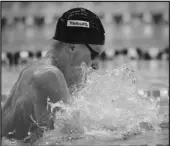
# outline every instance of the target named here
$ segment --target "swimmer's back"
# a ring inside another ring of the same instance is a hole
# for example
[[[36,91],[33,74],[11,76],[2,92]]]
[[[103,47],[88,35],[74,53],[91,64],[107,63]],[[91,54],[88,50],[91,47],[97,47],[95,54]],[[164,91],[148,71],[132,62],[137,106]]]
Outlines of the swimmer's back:
[[[56,66],[52,65],[50,58],[43,58],[42,60],[35,62],[24,69],[21,73],[10,94],[9,97],[2,110],[2,136],[8,136],[9,132],[15,131],[13,138],[22,139],[26,137],[33,122],[30,117],[31,115],[35,121],[39,123],[40,126],[46,126],[50,129],[53,129],[53,123],[51,117],[52,114],[50,112],[47,108],[47,99],[54,103],[62,100],[63,102],[67,103],[69,99],[69,93],[67,85],[64,77],[62,73]]]

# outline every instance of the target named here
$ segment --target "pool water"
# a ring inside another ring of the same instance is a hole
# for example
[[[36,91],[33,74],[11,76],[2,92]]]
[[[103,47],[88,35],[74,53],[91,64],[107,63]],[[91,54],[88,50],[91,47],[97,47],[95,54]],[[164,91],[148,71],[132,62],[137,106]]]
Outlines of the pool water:
[[[50,104],[54,107],[59,106],[63,109],[63,113],[57,111],[55,119],[55,130],[44,133],[43,137],[32,145],[42,145],[59,144],[63,145],[74,144],[72,145],[83,144],[89,145],[96,144],[108,145],[113,144],[128,144],[141,145],[145,144],[152,145],[158,144],[169,145],[169,95],[169,63],[166,61],[158,61],[154,60],[150,61],[129,61],[118,58],[112,62],[100,63],[101,69],[95,72],[88,68],[83,63],[82,66],[84,75],[87,75],[87,80],[82,82],[82,86],[72,93],[72,102],[68,107],[62,103]],[[16,80],[19,71],[7,71],[7,69],[2,69],[2,93],[8,93]],[[16,141],[11,142],[4,139],[3,142],[4,145],[19,145]]]
[[[57,115],[55,119],[55,130],[44,133],[44,137],[32,144],[23,144],[26,145],[54,145],[58,144],[65,145],[71,144],[76,145],[81,144],[90,145],[94,144],[111,145],[127,144],[128,145],[141,145],[145,144],[152,145],[158,144],[167,145],[169,144],[169,75],[169,61],[158,61],[154,60],[150,61],[131,61],[126,58],[118,57],[112,61],[99,64],[101,69],[96,72],[91,72],[86,66],[82,66],[85,75],[87,73],[87,81],[82,83],[83,87],[76,92],[73,92],[72,98],[75,100],[68,106],[63,105],[62,103],[55,104],[52,106],[59,106],[63,109],[64,113],[56,113]],[[163,49],[169,45],[169,25],[163,25],[145,24],[133,25],[122,25],[118,26],[114,25],[105,25],[107,43],[110,39],[110,45],[105,45],[106,49],[121,49],[125,47],[139,47],[145,50],[147,50],[152,47]],[[2,31],[2,51],[9,51],[13,52],[21,50],[30,50],[34,51],[41,50],[48,39],[53,37],[56,23],[42,28],[34,27],[26,27],[22,25],[12,28],[7,28]],[[8,67],[2,67],[2,94],[8,95],[19,75],[19,73],[23,67],[19,66],[10,70]],[[19,142],[3,139],[3,145],[23,145]],[[7,97],[3,95],[3,103],[0,103],[3,105]]]

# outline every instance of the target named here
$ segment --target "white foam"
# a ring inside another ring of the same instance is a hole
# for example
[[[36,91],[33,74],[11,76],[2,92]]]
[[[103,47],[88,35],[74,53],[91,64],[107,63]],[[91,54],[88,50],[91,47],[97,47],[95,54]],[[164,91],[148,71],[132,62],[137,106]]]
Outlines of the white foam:
[[[90,134],[96,136],[96,132],[100,138],[101,134],[107,137],[122,139],[125,135],[132,135],[135,133],[142,132],[142,129],[140,129],[140,123],[144,122],[156,129],[160,121],[157,114],[158,112],[158,108],[156,100],[150,101],[146,100],[138,96],[139,91],[143,94],[144,93],[137,89],[137,72],[127,65],[123,65],[113,70],[108,70],[102,75],[95,72],[88,73],[88,69],[83,68],[86,73],[87,77],[86,84],[84,81],[82,88],[73,93],[73,97],[74,99],[71,105],[56,104],[60,106],[63,110],[62,114],[61,112],[56,113],[55,129],[61,131],[65,126],[70,129],[78,133],[78,135],[83,133],[86,135]]]

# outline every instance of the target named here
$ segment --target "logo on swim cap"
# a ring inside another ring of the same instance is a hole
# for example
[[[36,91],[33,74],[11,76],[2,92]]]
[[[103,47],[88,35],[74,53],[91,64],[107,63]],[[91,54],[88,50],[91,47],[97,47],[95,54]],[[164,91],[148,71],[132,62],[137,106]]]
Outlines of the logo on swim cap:
[[[72,27],[84,27],[89,28],[89,22],[85,21],[75,20],[67,20],[67,26]]]

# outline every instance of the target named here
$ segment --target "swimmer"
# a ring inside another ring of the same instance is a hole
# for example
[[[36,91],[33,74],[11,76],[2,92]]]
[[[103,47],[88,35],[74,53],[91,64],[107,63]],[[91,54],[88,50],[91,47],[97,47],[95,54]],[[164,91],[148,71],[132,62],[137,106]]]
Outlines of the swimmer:
[[[13,139],[23,140],[30,135],[28,133],[38,133],[37,127],[44,127],[48,129],[54,129],[53,115],[47,107],[47,99],[49,99],[51,103],[55,103],[59,101],[63,101],[63,103],[68,104],[70,99],[70,93],[69,88],[74,85],[76,85],[81,82],[82,73],[79,67],[83,61],[87,66],[95,66],[94,61],[96,64],[96,59],[99,55],[101,51],[105,41],[105,32],[102,24],[99,18],[92,12],[86,9],[82,8],[73,8],[62,15],[57,22],[55,34],[52,40],[49,40],[48,44],[44,48],[48,50],[47,54],[41,60],[34,62],[26,67],[20,74],[18,79],[12,89],[8,99],[3,107],[2,112],[2,137],[15,138]],[[41,136],[44,131],[41,129],[39,131]]]

